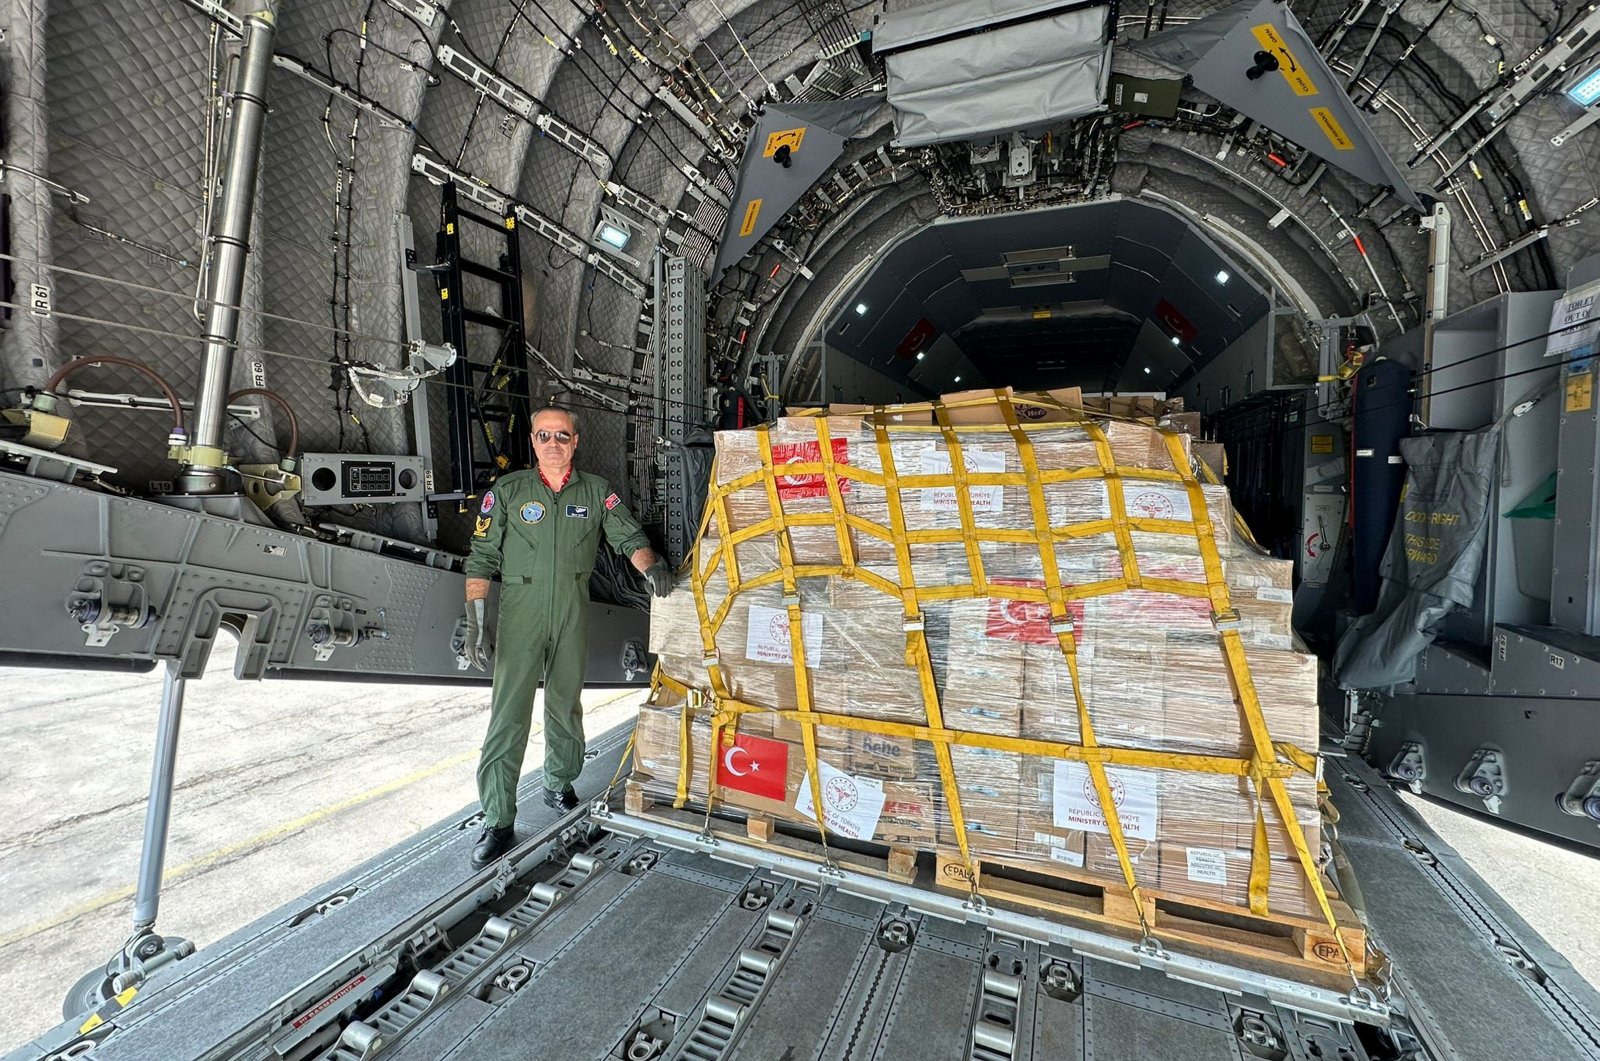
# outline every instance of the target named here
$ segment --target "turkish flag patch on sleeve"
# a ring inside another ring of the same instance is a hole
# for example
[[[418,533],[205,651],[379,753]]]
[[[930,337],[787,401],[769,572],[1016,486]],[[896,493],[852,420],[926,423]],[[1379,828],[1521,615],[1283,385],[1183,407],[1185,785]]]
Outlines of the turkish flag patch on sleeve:
[[[722,787],[781,802],[786,799],[789,748],[785,742],[744,734],[725,735],[716,770],[716,783]]]
[[[604,501],[604,506],[608,511],[614,509],[620,502],[619,496],[615,493],[610,493]]]

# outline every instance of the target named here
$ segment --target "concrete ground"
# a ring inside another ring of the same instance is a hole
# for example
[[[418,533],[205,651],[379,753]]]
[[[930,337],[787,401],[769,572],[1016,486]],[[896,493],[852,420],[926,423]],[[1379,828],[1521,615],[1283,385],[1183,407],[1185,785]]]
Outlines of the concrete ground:
[[[204,946],[475,801],[475,764],[487,720],[488,690],[434,686],[236,681],[220,642],[206,678],[189,684],[182,723],[173,814],[158,929]],[[109,957],[128,937],[162,676],[0,669],[0,999],[0,1055],[60,1022],[62,997],[79,976]],[[590,690],[584,697],[589,734],[597,735],[636,714],[643,690]],[[542,761],[543,735],[537,719],[526,764],[533,770]]]
[[[308,682],[242,683],[231,678],[231,663],[220,646],[209,677],[190,685],[184,715],[173,820],[159,928],[206,945],[476,800],[474,767],[487,715],[488,689]],[[59,1022],[61,997],[82,973],[109,957],[128,934],[161,678],[159,672],[144,676],[0,669],[0,975],[0,1055]],[[1596,859],[1514,834],[1432,803],[1414,800],[1422,816],[1580,972],[1600,987],[1600,891],[1591,886]],[[590,734],[598,734],[636,713],[643,691],[591,690],[585,697]],[[543,733],[536,727],[528,755],[530,768],[540,761]]]

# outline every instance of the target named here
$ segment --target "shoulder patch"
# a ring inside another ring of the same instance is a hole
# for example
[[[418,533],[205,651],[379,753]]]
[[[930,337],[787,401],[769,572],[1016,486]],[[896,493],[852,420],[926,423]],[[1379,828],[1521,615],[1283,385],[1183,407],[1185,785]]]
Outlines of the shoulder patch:
[[[473,534],[474,538],[487,538],[492,520],[487,516],[478,516],[475,521],[475,528]]]
[[[620,502],[619,496],[613,492],[607,496],[604,502],[604,506],[608,510],[614,509]]]
[[[480,513],[486,515],[494,509],[495,505],[495,497],[492,490],[485,493],[480,506]]]

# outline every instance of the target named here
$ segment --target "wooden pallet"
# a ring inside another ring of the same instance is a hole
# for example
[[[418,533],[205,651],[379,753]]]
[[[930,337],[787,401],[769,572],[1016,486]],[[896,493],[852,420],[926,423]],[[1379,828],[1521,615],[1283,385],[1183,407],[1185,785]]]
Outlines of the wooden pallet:
[[[816,840],[779,831],[777,821],[769,816],[722,805],[718,811],[738,813],[743,819],[743,829],[725,820],[714,818],[710,821],[712,834],[722,839],[748,842],[814,861],[821,861],[821,846]],[[916,877],[918,851],[890,844],[882,857],[841,849],[836,844],[829,847],[828,854],[836,864],[856,871],[906,884],[913,883]],[[699,828],[705,824],[704,807],[677,810],[668,803],[658,801],[637,782],[628,781],[624,790],[624,808],[629,814],[683,827]],[[795,823],[785,821],[784,828],[794,830]]]
[[[977,892],[987,898],[1137,931],[1147,924],[1159,938],[1181,940],[1215,949],[1279,961],[1285,960],[1321,971],[1345,971],[1347,961],[1333,930],[1322,917],[1287,913],[1258,917],[1240,906],[1164,890],[1141,888],[1139,904],[1125,885],[1041,862],[1008,859],[979,855]],[[1366,929],[1358,915],[1328,886],[1330,903],[1356,975],[1367,974]],[[956,851],[937,851],[933,882],[942,889],[971,892],[971,870]]]
[[[1346,962],[1331,928],[1320,918],[1284,914],[1261,919],[1241,907],[1166,891],[1140,889],[1145,922],[1159,939],[1224,961],[1296,975],[1307,974],[1329,986],[1348,983]],[[1058,919],[1070,919],[1137,940],[1142,930],[1138,909],[1129,890],[1121,884],[1069,871],[1068,867],[983,856],[979,862],[978,893],[997,906],[1024,908]],[[968,870],[956,852],[887,848],[881,857],[831,846],[825,855],[819,843],[777,829],[777,823],[762,815],[747,815],[741,823],[712,818],[712,831],[719,839],[768,847],[819,863],[827,856],[840,866],[900,883],[938,887],[964,893],[972,891]],[[630,814],[697,831],[705,824],[704,807],[677,810],[652,798],[636,781],[625,787],[625,810]],[[1369,970],[1365,928],[1353,910],[1330,893],[1330,899],[1356,975],[1365,977]],[[794,830],[795,823],[783,822],[784,830]]]

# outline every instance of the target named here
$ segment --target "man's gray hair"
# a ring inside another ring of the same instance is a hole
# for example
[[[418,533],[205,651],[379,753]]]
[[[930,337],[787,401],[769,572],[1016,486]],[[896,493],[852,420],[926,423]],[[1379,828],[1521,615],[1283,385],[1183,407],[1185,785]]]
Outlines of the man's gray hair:
[[[571,424],[572,434],[577,435],[581,433],[578,415],[569,408],[552,403],[535,410],[534,416],[547,412],[555,412],[565,415]]]

